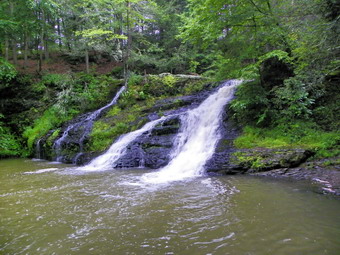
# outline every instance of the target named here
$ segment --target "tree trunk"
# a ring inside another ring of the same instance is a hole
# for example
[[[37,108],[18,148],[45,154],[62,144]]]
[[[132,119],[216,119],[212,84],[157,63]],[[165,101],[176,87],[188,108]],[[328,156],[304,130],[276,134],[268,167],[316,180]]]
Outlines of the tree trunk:
[[[16,40],[12,39],[14,40],[11,40],[12,46],[12,56],[14,65],[17,65],[17,47],[16,49],[17,45]],[[10,2],[10,10],[11,16],[14,16],[14,7],[13,2]]]
[[[65,23],[63,18],[62,20],[62,26],[64,30],[64,34],[65,40],[66,45],[69,51],[73,50],[72,49],[69,38],[70,36],[66,29]]]
[[[5,44],[5,58],[7,62],[9,59],[9,41],[7,36],[6,35]]]
[[[85,58],[86,68],[86,72],[88,75],[90,71],[89,68],[89,55],[88,48],[86,48],[85,53]]]
[[[132,39],[131,27],[130,20],[130,14],[131,16],[130,11],[131,5],[130,1],[127,1],[127,31],[128,35],[127,48],[127,56],[129,60],[129,58],[131,53]]]
[[[38,71],[41,72],[42,70],[43,57],[44,49],[44,24],[42,24],[40,34],[39,56],[39,62]],[[42,8],[41,11],[41,20],[45,20],[44,10]]]
[[[17,44],[16,40],[12,40],[12,52],[13,64],[16,65],[18,64],[17,53]]]
[[[124,79],[125,85],[126,87],[128,83],[129,69],[129,63],[128,65],[129,60],[131,47],[132,43],[132,39],[130,21],[130,14],[131,2],[128,0],[126,2],[126,22],[127,38],[127,42],[125,54],[124,63]]]
[[[43,38],[43,31],[42,29],[40,37],[39,50],[39,66],[38,71],[40,72],[42,71],[43,55],[43,47],[44,43]]]
[[[28,56],[28,52],[29,48],[28,45],[29,39],[28,34],[26,29],[25,33],[25,37],[24,41],[25,39],[24,46],[24,68],[28,67],[27,66]]]
[[[44,50],[45,60],[49,59],[49,51],[48,44],[48,40],[45,36],[44,45]]]
[[[45,60],[49,59],[49,54],[48,39],[48,35],[44,30],[44,52]],[[48,14],[47,17],[43,14],[43,20],[44,24],[49,23],[50,23],[50,20]]]
[[[43,56],[43,49],[42,51],[41,47],[40,45],[39,59],[38,72],[41,72],[42,70]]]
[[[57,27],[58,39],[59,49],[61,52],[62,48],[61,35],[61,34],[60,19],[61,18],[57,18]]]

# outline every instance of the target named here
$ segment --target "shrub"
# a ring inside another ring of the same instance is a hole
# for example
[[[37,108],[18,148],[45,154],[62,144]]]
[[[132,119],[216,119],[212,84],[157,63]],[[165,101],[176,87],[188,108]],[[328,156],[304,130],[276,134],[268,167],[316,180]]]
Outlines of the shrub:
[[[21,146],[17,139],[11,132],[9,128],[4,126],[4,125],[0,120],[0,157],[18,156],[20,155],[22,151]],[[0,115],[0,119],[4,117],[1,113]]]
[[[143,78],[143,76],[136,74],[132,73],[130,76],[128,81],[128,85],[129,87],[138,85],[142,84]]]
[[[177,94],[179,92],[179,88],[177,86],[176,88],[177,79],[172,75],[157,76],[155,75],[149,75],[146,80],[146,84],[144,84],[143,90],[145,94],[152,96],[158,97],[164,95],[169,95],[169,96]]]
[[[17,74],[17,72],[14,66],[5,60],[1,58],[0,59],[0,90],[5,88],[11,85],[11,82],[16,78]]]
[[[123,78],[124,74],[124,67],[122,66],[117,66],[113,68],[111,72],[111,74],[115,77],[120,79]]]
[[[38,138],[43,136],[43,135],[47,134],[48,131],[58,126],[62,123],[70,119],[71,117],[64,113],[64,114],[60,112],[57,108],[52,106],[44,112],[42,116],[33,123],[35,124],[31,127],[27,127],[23,134],[23,137],[27,139],[27,145],[30,151],[31,150],[32,150],[34,143]]]
[[[244,125],[249,124],[262,126],[266,126],[270,125],[274,114],[273,110],[270,106],[270,101],[268,98],[269,93],[262,87],[258,81],[244,83],[239,86],[236,92],[236,99],[233,100],[230,105],[231,113],[233,114],[233,118],[239,123]]]

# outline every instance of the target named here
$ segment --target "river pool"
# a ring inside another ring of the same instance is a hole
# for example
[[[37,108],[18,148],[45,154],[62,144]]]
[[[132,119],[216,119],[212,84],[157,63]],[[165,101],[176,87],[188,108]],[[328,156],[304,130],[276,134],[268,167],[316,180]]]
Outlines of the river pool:
[[[138,169],[87,172],[68,165],[56,164],[52,162],[23,159],[0,160],[0,254],[166,254],[218,254],[299,255],[340,254],[340,200],[334,197],[318,194],[308,183],[276,180],[246,176],[229,176],[199,177],[159,184],[149,184],[142,182],[142,176],[151,171]]]

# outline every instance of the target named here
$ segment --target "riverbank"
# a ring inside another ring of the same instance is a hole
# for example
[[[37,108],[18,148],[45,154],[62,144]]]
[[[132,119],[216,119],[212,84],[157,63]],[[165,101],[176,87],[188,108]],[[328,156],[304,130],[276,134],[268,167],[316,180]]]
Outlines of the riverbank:
[[[302,180],[306,180],[318,186],[319,187],[319,191],[325,194],[330,194],[340,196],[340,165],[338,164],[333,165],[328,162],[335,162],[336,159],[328,160],[329,159],[323,159],[321,160],[315,160],[304,163],[297,167],[289,168],[283,168],[275,169],[263,172],[249,173],[251,175],[265,177],[290,179],[299,181]],[[338,157],[337,161],[339,161]]]

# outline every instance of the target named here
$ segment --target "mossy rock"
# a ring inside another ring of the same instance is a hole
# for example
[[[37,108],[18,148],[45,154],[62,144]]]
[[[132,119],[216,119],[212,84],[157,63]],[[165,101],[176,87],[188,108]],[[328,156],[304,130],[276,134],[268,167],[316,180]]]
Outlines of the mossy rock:
[[[246,170],[250,172],[266,171],[279,168],[289,168],[298,166],[304,162],[309,158],[315,154],[309,150],[301,149],[252,149],[250,150],[241,150],[233,153],[231,156],[230,162],[233,167]]]

